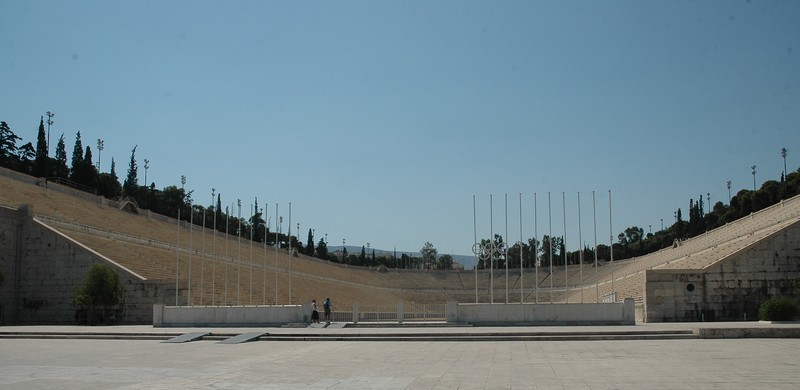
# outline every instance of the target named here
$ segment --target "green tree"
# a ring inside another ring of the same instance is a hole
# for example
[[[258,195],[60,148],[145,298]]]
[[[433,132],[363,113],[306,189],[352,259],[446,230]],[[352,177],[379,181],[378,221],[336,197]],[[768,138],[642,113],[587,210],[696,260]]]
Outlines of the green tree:
[[[218,231],[225,231],[225,229],[222,223],[223,220],[222,215],[221,198],[221,194],[217,194],[216,207],[214,211],[216,215],[217,227]]]
[[[47,172],[48,152],[43,117],[40,118],[40,124],[38,129],[37,138],[36,153],[34,171],[34,176],[42,177],[46,177],[48,173]]]
[[[436,262],[438,253],[437,249],[433,245],[433,244],[429,242],[425,242],[420,250],[420,252],[423,261],[424,267],[429,269],[433,267]]]
[[[98,194],[111,199],[120,196],[122,189],[115,171],[115,162],[112,156],[110,173],[100,173],[98,176]]]
[[[92,188],[96,188],[98,180],[98,172],[96,167],[93,162],[92,154],[90,146],[87,146],[81,166],[80,180],[79,183]]]
[[[266,229],[266,223],[263,218],[263,209],[259,209],[258,205],[257,196],[254,201],[254,213],[252,217],[249,222],[253,230],[253,238],[255,242],[263,242]]]
[[[0,121],[0,165],[11,168],[14,164],[18,151],[16,144],[16,142],[22,139],[13,132],[5,121]]]
[[[83,150],[80,131],[77,131],[76,138],[72,154],[71,166],[70,175],[70,180],[77,182],[79,181],[79,176],[82,170],[83,156]]]
[[[321,259],[328,259],[328,252],[327,243],[323,240],[325,239],[320,239],[317,245],[316,250],[316,257],[317,257]]]
[[[53,163],[53,167],[49,168],[52,176],[67,179],[69,176],[69,168],[67,164],[67,159],[66,148],[64,138],[64,134],[62,133],[57,143],[55,154],[55,162]]]
[[[308,228],[306,251],[307,249],[306,255],[310,256],[314,256],[315,246],[314,248],[314,243],[313,230],[309,228],[309,230]]]
[[[87,273],[83,284],[79,286],[75,294],[75,301],[86,310],[89,324],[94,325],[97,321],[95,310],[99,308],[102,308],[101,321],[105,321],[105,310],[120,303],[122,299],[124,291],[118,273],[108,265],[102,264],[93,264]]]
[[[137,170],[138,170],[135,155],[136,150],[138,146],[137,144],[132,150],[126,179],[124,180],[122,188],[124,196],[135,196],[138,185]]]
[[[452,256],[448,254],[444,254],[439,257],[438,262],[438,268],[441,269],[448,270],[453,268],[453,265],[454,261]]]
[[[23,172],[31,175],[35,158],[35,149],[30,141],[18,149],[18,159],[19,165],[17,168],[18,171]]]

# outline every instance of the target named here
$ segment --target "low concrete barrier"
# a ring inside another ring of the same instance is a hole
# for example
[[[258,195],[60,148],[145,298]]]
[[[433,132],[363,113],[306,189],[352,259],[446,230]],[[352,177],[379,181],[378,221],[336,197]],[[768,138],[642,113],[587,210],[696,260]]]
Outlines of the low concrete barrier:
[[[698,328],[694,330],[700,339],[721,339],[744,338],[800,338],[800,328],[792,327],[743,327],[739,328]]]
[[[550,304],[515,303],[503,304],[480,304],[449,302],[445,305],[445,315],[447,323],[467,323],[477,326],[553,325],[635,325],[635,304],[631,298],[620,303]],[[153,327],[239,326],[276,326],[294,323],[310,323],[311,303],[301,305],[265,306],[171,306],[156,304],[153,308]],[[354,318],[358,318],[358,305],[354,305]]]
[[[309,305],[257,306],[166,306],[162,304],[156,304],[153,308],[153,327],[185,327],[208,326],[273,326],[294,323],[305,323],[310,321],[310,314],[311,310]]]
[[[620,303],[589,303],[579,304],[575,303],[547,304],[519,303],[497,304],[479,304],[448,302],[446,309],[447,322],[462,323],[468,323],[478,326],[533,325],[635,325],[635,304],[633,299],[626,299]]]

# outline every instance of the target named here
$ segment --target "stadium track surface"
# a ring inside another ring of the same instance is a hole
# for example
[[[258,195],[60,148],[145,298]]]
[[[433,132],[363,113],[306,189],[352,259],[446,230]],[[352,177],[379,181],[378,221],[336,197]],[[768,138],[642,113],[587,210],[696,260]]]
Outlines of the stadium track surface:
[[[308,328],[154,328],[150,326],[16,326],[0,327],[0,388],[5,389],[173,389],[177,388],[262,389],[563,389],[663,389],[667,388],[712,389],[800,389],[800,338],[778,338],[697,339],[695,329],[800,329],[800,324],[744,323],[692,323],[642,324],[634,326],[562,327],[422,327]],[[265,332],[270,336],[303,336],[302,341],[280,341],[276,338],[233,345],[218,342],[226,336],[254,331]],[[689,329],[692,335],[670,339],[661,337],[579,338],[580,334],[684,334]],[[178,344],[159,342],[175,335],[200,331],[222,336]],[[440,336],[435,343],[421,338],[416,342],[387,339],[380,342],[357,338],[361,335],[374,338],[427,335]],[[508,335],[559,334],[564,339],[508,339]],[[320,336],[336,336],[330,340],[346,339],[350,342],[328,341]],[[480,335],[485,339],[469,339],[468,335]]]

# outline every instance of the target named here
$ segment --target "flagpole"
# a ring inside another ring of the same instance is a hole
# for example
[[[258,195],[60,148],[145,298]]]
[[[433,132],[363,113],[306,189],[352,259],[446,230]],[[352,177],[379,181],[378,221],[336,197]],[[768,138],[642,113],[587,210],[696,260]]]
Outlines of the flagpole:
[[[508,304],[509,302],[509,281],[508,258],[508,242],[509,238],[508,233],[508,194],[505,194],[504,198],[505,214],[505,223],[504,252],[505,274],[505,303]]]
[[[226,227],[225,232],[226,230],[225,247],[225,264],[224,273],[225,279],[224,286],[224,305],[227,306],[228,304],[228,264],[230,259],[229,256],[228,244],[229,238],[229,225],[230,227],[229,218],[229,214],[231,210],[226,205],[226,217],[225,219],[226,223]]]
[[[534,258],[535,276],[534,287],[535,299],[535,303],[538,304],[538,288],[539,284],[538,275],[538,270],[540,263],[538,257],[538,211],[537,198],[537,194],[535,191],[534,196]]]
[[[523,293],[524,286],[523,281],[524,265],[523,242],[523,236],[522,203],[522,193],[519,193],[519,220],[520,242],[519,246],[520,258],[520,303],[523,303],[524,300]]]
[[[565,192],[562,191],[562,200],[563,222],[563,252],[563,256],[565,264],[565,302],[568,303],[568,275],[569,277],[568,268],[567,231],[566,230],[566,209]]]
[[[181,227],[180,220],[180,204],[178,210],[177,225],[178,229],[177,230],[176,265],[175,288],[175,306],[179,306],[179,269],[180,247],[180,231]]]
[[[611,190],[608,190],[609,196],[609,227],[610,249],[611,275],[611,295],[612,299],[616,302],[616,295],[614,287],[614,268],[613,245],[613,239],[612,216],[612,211]]]
[[[218,211],[214,204],[215,192],[215,188],[212,188],[212,194],[213,218],[213,240],[212,249],[213,253],[212,264],[212,306],[216,306],[216,299],[215,301],[216,293],[216,287],[215,283],[216,277],[216,264],[217,260],[216,243],[216,230],[217,232],[216,223],[216,216]]]
[[[549,265],[550,293],[550,303],[553,304],[553,250],[552,227],[552,219],[551,198],[551,194],[552,193],[548,192],[548,211],[549,233]]]
[[[190,232],[189,251],[189,255],[188,262],[189,260],[188,275],[188,279],[189,283],[188,288],[189,306],[193,306],[192,285],[192,251],[193,241],[192,243],[193,235],[193,208],[190,202]]]
[[[291,217],[292,205],[289,201],[288,218],[288,228],[287,237],[289,244],[289,250],[288,277],[289,279],[288,304],[292,304],[292,252],[291,229]]]
[[[599,290],[598,267],[597,231],[596,214],[596,205],[595,192],[593,189],[592,193],[593,207],[593,215],[594,237],[594,261],[596,288],[596,303],[600,303]]]
[[[279,205],[277,202],[275,206],[276,208],[276,214],[275,212],[276,222],[275,241],[274,245],[275,249],[275,305],[278,305],[279,283],[279,276],[278,272],[279,268],[278,256],[279,240]]]
[[[583,252],[582,237],[581,216],[581,212],[580,193],[579,190],[577,194],[578,206],[578,222],[579,228],[578,232],[579,240],[579,253],[580,275],[581,297],[581,303],[584,303],[584,295],[583,272]]]
[[[251,210],[250,227],[250,241],[249,245],[250,249],[250,259],[249,282],[249,304],[252,305],[253,303],[253,242],[253,235],[255,226],[254,221],[254,206],[252,203],[250,209]]]
[[[238,223],[237,234],[237,283],[237,289],[236,306],[240,305],[241,291],[241,200],[237,198],[237,205],[238,209],[237,216]]]
[[[474,273],[475,281],[475,304],[479,303],[478,294],[478,252],[476,251],[477,247],[477,243],[476,218],[476,197],[477,196],[473,195],[473,233],[474,239],[473,252],[475,255]]]
[[[267,213],[269,213],[269,203],[264,202],[264,269],[263,273],[264,281],[263,286],[264,292],[264,296],[261,301],[262,306],[267,304],[267,230],[269,230],[269,220],[267,217]]]
[[[490,294],[490,303],[493,303],[493,270],[495,251],[494,239],[493,228],[493,196],[494,195],[490,194],[490,249]]]
[[[204,281],[204,269],[205,257],[204,253],[205,247],[205,212],[205,208],[203,208],[203,215],[202,217],[203,221],[202,225],[201,242],[202,242],[201,247],[200,253],[201,261],[201,273],[200,294],[200,304],[202,307],[203,303]]]

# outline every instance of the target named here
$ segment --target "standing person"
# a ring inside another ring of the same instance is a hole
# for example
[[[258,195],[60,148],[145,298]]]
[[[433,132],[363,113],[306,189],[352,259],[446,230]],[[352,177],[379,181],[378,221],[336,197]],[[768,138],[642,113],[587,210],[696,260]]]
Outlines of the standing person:
[[[317,305],[316,300],[312,299],[312,309],[311,322],[314,323],[319,323],[319,314]]]
[[[331,322],[331,315],[332,303],[330,299],[331,298],[326,298],[325,302],[323,304],[325,319],[328,324]]]

